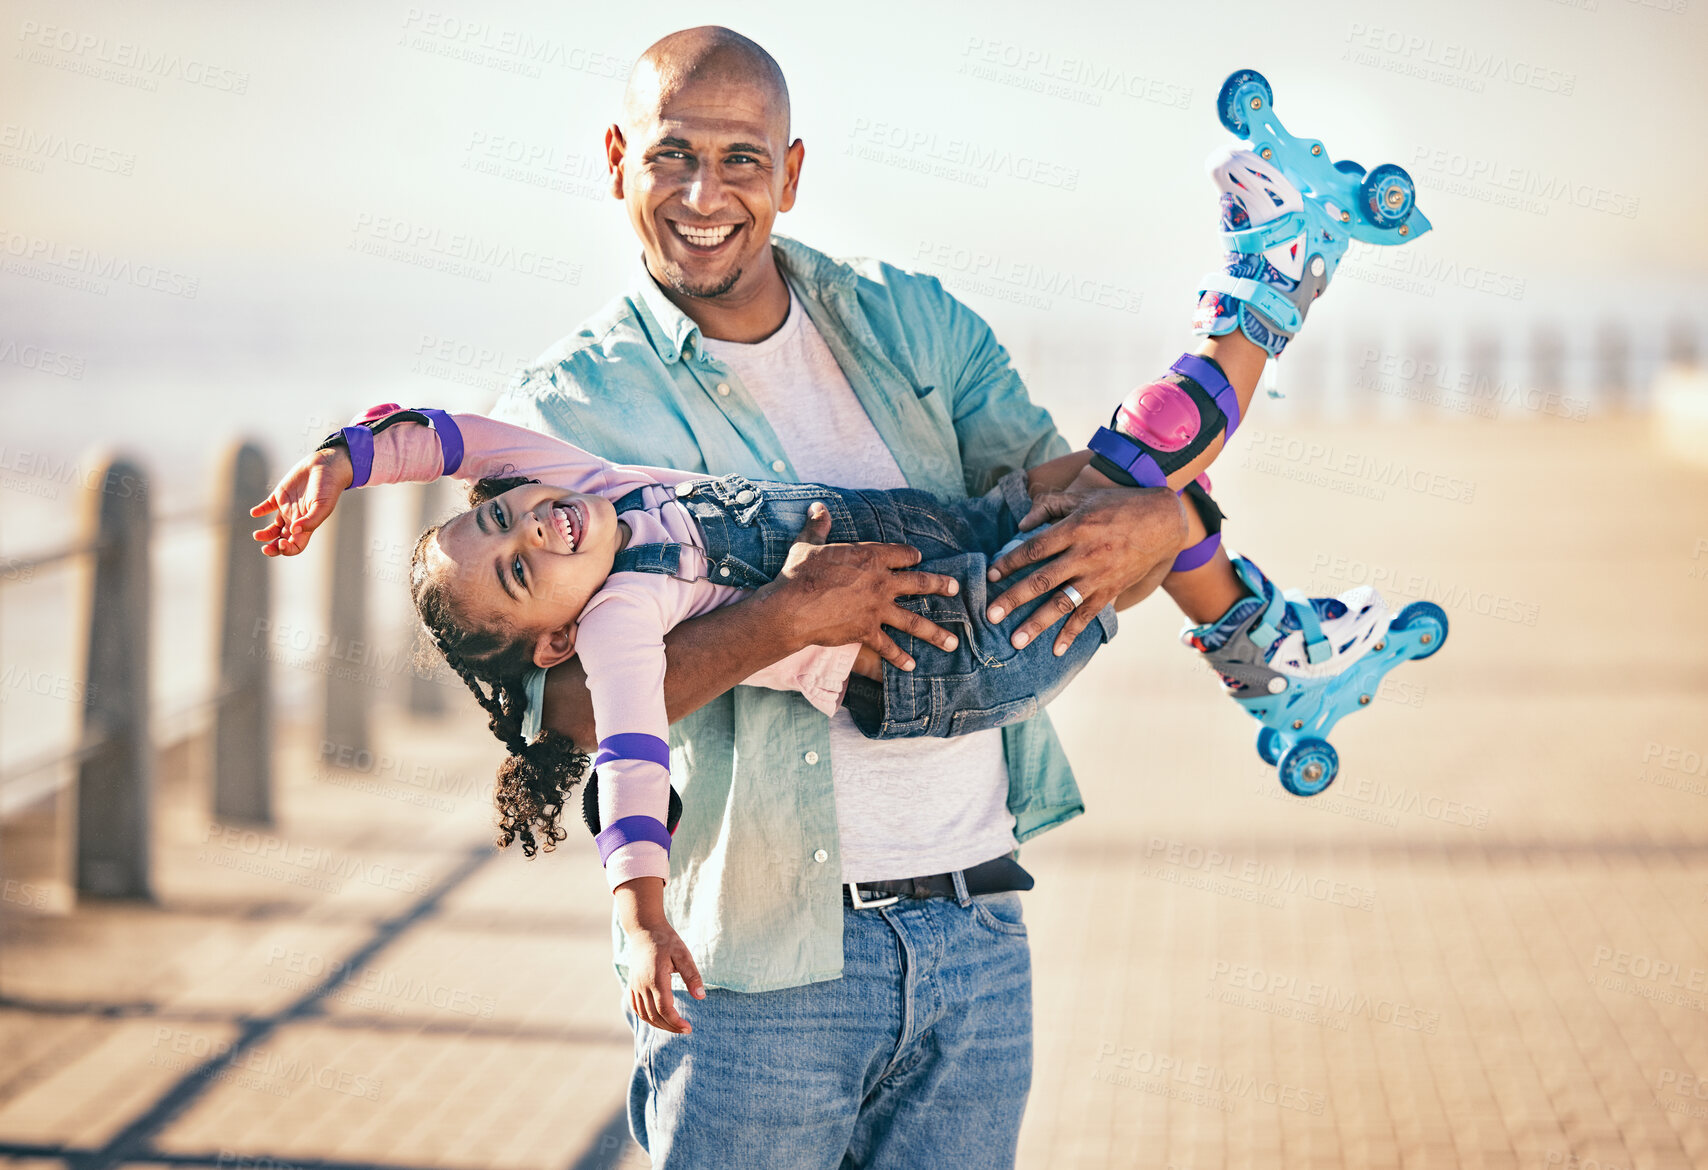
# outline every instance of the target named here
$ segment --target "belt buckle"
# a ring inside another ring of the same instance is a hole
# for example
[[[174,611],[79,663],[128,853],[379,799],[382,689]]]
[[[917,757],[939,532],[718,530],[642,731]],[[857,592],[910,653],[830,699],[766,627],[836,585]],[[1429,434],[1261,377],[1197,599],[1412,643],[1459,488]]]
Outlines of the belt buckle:
[[[846,884],[850,894],[852,906],[859,909],[872,909],[885,907],[897,903],[901,900],[901,895],[891,895],[870,900],[863,900],[859,888],[859,883],[851,882]]]

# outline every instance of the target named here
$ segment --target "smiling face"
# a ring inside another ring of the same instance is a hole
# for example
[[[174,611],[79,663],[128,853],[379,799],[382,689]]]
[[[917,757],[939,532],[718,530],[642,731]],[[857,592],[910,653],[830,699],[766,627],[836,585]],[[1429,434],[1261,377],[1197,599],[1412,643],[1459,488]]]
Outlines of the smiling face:
[[[607,131],[607,149],[613,171],[613,190],[625,203],[631,223],[643,244],[648,268],[660,283],[682,296],[738,303],[776,280],[769,238],[777,215],[793,206],[804,146],[788,142],[788,101],[770,85],[714,69],[681,80],[659,72],[634,79],[622,124]]]
[[[539,484],[525,484],[503,493],[444,524],[426,552],[428,572],[443,582],[463,619],[486,628],[501,628],[535,643],[534,664],[550,667],[573,653],[575,624],[586,604],[604,583],[623,541],[623,531],[609,500]]]

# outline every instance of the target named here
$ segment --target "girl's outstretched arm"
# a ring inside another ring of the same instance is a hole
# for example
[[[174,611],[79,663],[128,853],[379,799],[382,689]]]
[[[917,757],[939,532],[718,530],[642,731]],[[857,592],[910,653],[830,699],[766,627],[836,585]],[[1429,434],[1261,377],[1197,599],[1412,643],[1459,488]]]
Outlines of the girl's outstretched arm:
[[[385,483],[430,482],[444,475],[472,481],[491,475],[519,475],[548,480],[576,491],[599,492],[645,479],[564,441],[478,415],[426,410],[409,412],[389,403],[369,410],[288,471],[268,498],[250,510],[253,517],[275,514],[271,523],[253,533],[266,556],[295,555],[304,550],[313,532],[332,514],[340,494],[351,487]]]

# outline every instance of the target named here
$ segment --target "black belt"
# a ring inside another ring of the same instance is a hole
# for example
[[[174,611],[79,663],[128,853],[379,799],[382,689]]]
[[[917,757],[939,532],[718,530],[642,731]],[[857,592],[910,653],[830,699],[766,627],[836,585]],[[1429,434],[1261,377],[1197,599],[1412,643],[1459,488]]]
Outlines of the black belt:
[[[912,878],[843,884],[843,896],[846,907],[874,908],[891,904],[903,898],[920,899],[939,897],[956,898],[954,874],[950,872]],[[968,894],[973,895],[1012,891],[1030,890],[1035,884],[1032,876],[1010,857],[1003,856],[961,871]]]

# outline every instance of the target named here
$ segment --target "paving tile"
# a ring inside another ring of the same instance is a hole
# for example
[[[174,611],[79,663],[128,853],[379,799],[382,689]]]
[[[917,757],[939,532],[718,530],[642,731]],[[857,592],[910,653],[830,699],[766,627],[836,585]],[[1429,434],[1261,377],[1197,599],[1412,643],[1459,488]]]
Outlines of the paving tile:
[[[1026,898],[1035,969],[1036,1063],[1019,1164],[1025,1168],[1663,1168],[1708,1164],[1708,909],[1708,777],[1665,765],[1668,753],[1708,751],[1708,583],[1688,577],[1692,549],[1708,530],[1708,478],[1656,459],[1639,422],[1616,419],[1573,427],[1434,426],[1324,430],[1352,450],[1405,450],[1416,465],[1460,468],[1480,486],[1470,507],[1403,492],[1378,503],[1232,467],[1218,481],[1242,538],[1283,582],[1326,585],[1341,560],[1456,590],[1448,652],[1402,672],[1418,689],[1349,720],[1335,735],[1345,771],[1313,802],[1286,796],[1251,749],[1252,727],[1173,638],[1179,619],[1163,604],[1136,609],[1054,715],[1087,794],[1088,815],[1022,850],[1039,886]],[[377,731],[387,768],[337,770],[300,728],[283,738],[279,824],[271,842],[210,821],[186,784],[167,788],[160,822],[158,906],[86,902],[69,915],[0,905],[0,1167],[61,1167],[41,1150],[95,1151],[140,1118],[148,1135],[122,1165],[290,1166],[317,1158],[412,1167],[644,1166],[606,1130],[625,1095],[631,1047],[609,961],[608,899],[584,840],[537,859],[488,854],[487,784],[499,752],[471,708],[425,724],[386,714]],[[1635,481],[1616,497],[1577,472],[1612,453]],[[184,1079],[211,1050],[242,1035],[251,1041],[199,1088]],[[1535,625],[1480,613],[1481,597],[1534,606]],[[1632,588],[1648,625],[1668,638],[1632,636]],[[40,869],[46,846],[21,855]]]

